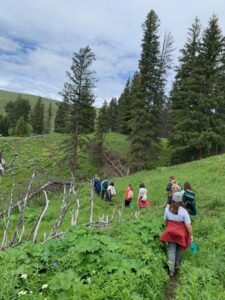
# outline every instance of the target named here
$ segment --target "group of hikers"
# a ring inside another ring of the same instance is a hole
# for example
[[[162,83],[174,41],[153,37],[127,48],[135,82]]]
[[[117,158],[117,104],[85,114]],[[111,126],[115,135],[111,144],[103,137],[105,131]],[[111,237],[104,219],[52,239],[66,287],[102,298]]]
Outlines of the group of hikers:
[[[169,274],[172,278],[174,276],[180,265],[183,251],[188,248],[193,241],[193,235],[190,215],[194,217],[197,213],[195,199],[195,193],[190,183],[186,181],[183,186],[183,187],[176,181],[174,176],[170,176],[169,181],[166,187],[167,195],[167,200],[164,215],[165,226],[166,226],[164,231],[160,237],[160,240],[167,243],[167,251]],[[116,193],[115,187],[113,182],[110,183],[105,177],[101,182],[97,175],[96,175],[92,182],[94,190],[101,198],[111,202]],[[137,200],[139,208],[150,207],[150,202],[148,199],[148,192],[144,184],[142,182],[139,186],[138,198]],[[125,190],[124,201],[124,207],[132,207],[134,195],[132,185],[129,183]]]
[[[113,182],[109,182],[107,178],[104,178],[101,182],[100,179],[96,174],[93,180],[92,179],[93,188],[97,195],[102,197],[101,198],[111,203],[113,198],[116,194],[116,190]],[[143,183],[141,183],[139,187],[138,200],[138,201],[139,208],[149,207],[150,206],[150,202],[148,199],[148,192]],[[129,183],[125,190],[124,202],[124,206],[127,207],[131,207],[133,203],[133,199],[134,195],[132,185],[130,184]]]
[[[100,179],[96,174],[93,180],[92,179],[93,188],[97,195],[109,202],[112,202],[113,197],[116,195],[116,191],[113,182],[109,183],[108,179],[105,177],[101,182]]]

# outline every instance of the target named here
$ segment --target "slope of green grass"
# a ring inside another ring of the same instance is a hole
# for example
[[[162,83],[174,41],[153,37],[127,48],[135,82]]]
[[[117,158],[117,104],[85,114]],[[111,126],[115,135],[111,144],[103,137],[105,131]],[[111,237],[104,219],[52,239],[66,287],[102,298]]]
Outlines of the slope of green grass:
[[[25,99],[29,100],[30,102],[31,107],[33,108],[36,103],[39,96],[38,96],[27,94],[12,92],[1,90],[0,91],[0,114],[4,114],[5,112],[5,105],[10,101],[15,101],[18,97],[20,95]],[[47,111],[48,108],[50,103],[52,104],[52,109],[53,117],[55,117],[58,107],[57,105],[58,101],[56,100],[51,99],[43,97],[43,102],[45,105],[45,110]]]
[[[140,172],[131,176],[115,179],[117,194],[113,200],[113,206],[109,205],[96,196],[94,202],[94,220],[103,215],[111,217],[116,205],[117,207],[116,216],[109,230],[93,232],[78,226],[72,229],[65,240],[51,242],[44,245],[37,245],[25,244],[20,247],[1,253],[1,272],[2,276],[0,290],[8,291],[4,299],[13,298],[20,291],[32,291],[33,296],[24,296],[28,299],[68,299],[69,295],[76,299],[164,299],[167,276],[162,267],[162,262],[166,259],[166,255],[159,241],[159,236],[162,231],[164,205],[166,201],[165,187],[169,176],[174,175],[180,183],[190,181],[197,195],[196,199],[198,212],[197,216],[193,218],[194,241],[200,249],[199,254],[192,254],[190,248],[185,252],[180,272],[179,284],[176,293],[176,300],[203,300],[225,299],[225,272],[223,267],[225,259],[225,241],[224,237],[225,221],[224,181],[225,155],[221,155],[198,161],[170,167],[160,167],[155,170]],[[148,209],[140,211],[140,217],[136,220],[134,216],[135,209],[125,209],[122,218],[117,210],[122,208],[125,188],[130,182],[134,189],[134,198],[137,199],[138,187],[141,182],[145,184],[149,192],[149,197],[152,206]],[[43,239],[44,231],[48,234],[51,226],[57,215],[62,197],[62,193],[58,194],[49,193],[50,207],[40,228],[39,240]],[[79,222],[80,225],[88,222],[90,209],[89,198],[90,184],[85,184],[79,196],[81,206]],[[41,195],[36,202],[29,205],[27,220],[27,230],[30,230],[44,200]],[[1,193],[4,192],[6,182],[8,182],[8,192],[12,182],[23,181],[22,176],[29,176],[25,174],[25,170],[21,171],[19,163],[16,172],[13,176],[9,174],[3,177],[0,186]],[[57,169],[56,164],[48,167],[46,163],[42,168],[48,168],[48,174],[61,177],[69,178],[69,171],[62,169]],[[62,230],[70,229],[70,215],[68,214],[62,226]],[[27,151],[28,161],[32,161],[35,167],[37,163],[32,155],[32,151]],[[28,274],[28,281],[20,279],[23,273]],[[45,283],[49,286],[44,290],[40,287]],[[53,135],[56,141],[62,138],[58,135]],[[45,155],[49,156],[49,150],[44,150]],[[13,223],[17,215],[13,215]],[[93,176],[92,169],[89,177]],[[54,156],[55,163],[58,158]],[[65,282],[60,286],[60,281]]]
[[[33,172],[35,172],[37,176],[35,183],[35,187],[40,186],[44,183],[50,180],[60,180],[69,179],[70,175],[70,170],[69,163],[63,159],[65,155],[64,142],[66,138],[66,135],[56,134],[51,134],[47,135],[20,138],[18,137],[0,137],[0,149],[3,150],[4,158],[8,165],[15,153],[19,154],[12,168],[5,173],[1,180],[0,187],[0,194],[2,206],[7,201],[7,197],[10,193],[13,182],[15,185],[15,199],[25,192],[25,188],[30,180]],[[89,156],[87,152],[83,152],[82,156],[80,160],[81,170],[79,173],[79,178],[88,178],[89,174],[91,177],[98,170],[91,164]]]

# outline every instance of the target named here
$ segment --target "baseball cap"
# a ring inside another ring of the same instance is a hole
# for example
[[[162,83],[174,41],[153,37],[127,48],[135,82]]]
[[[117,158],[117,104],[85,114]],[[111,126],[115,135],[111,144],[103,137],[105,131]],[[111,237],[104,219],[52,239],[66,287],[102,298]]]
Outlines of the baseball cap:
[[[182,202],[183,201],[182,197],[183,199],[183,193],[179,192],[175,192],[173,195],[172,201],[173,200],[175,202]]]

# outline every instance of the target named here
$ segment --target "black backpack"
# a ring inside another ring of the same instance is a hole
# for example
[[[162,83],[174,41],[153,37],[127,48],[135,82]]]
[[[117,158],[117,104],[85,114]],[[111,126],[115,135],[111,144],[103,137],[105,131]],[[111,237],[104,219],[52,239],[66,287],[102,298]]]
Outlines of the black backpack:
[[[195,202],[195,194],[194,192],[190,190],[186,190],[183,195],[183,202],[185,207],[191,215],[196,215],[197,212]]]
[[[108,187],[108,182],[109,181],[105,180],[102,185],[104,189],[107,189]]]

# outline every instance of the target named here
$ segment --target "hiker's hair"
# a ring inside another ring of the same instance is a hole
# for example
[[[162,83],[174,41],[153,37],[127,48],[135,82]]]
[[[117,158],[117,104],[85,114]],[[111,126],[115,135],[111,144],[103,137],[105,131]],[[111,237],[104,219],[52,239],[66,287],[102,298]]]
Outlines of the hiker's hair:
[[[192,191],[193,191],[192,187],[190,183],[186,181],[184,184],[184,190],[188,189]]]
[[[174,176],[170,176],[169,179],[170,181],[175,180],[175,177]]]
[[[169,209],[170,212],[176,215],[178,214],[179,207],[182,206],[183,208],[183,202],[175,202],[173,201],[170,206]]]
[[[128,184],[128,185],[133,192],[133,190],[132,185],[130,184]]]
[[[139,188],[145,188],[145,186],[142,182],[139,186]]]
[[[112,186],[114,186],[114,183],[112,182],[109,184]]]

